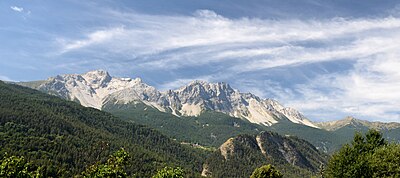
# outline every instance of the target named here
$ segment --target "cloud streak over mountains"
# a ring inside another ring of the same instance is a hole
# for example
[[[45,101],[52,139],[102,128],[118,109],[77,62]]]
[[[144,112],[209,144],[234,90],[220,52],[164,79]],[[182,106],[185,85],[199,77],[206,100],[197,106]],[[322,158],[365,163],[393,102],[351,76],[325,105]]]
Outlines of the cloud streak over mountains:
[[[115,11],[107,11],[106,18],[119,22],[117,25],[94,30],[79,38],[57,37],[60,56],[77,53],[91,56],[95,54],[104,59],[117,70],[147,73],[167,73],[159,78],[151,77],[159,89],[175,88],[193,79],[204,79],[210,81],[226,81],[246,92],[252,92],[267,97],[275,98],[285,104],[298,109],[314,120],[325,120],[338,119],[343,116],[348,115],[375,120],[399,121],[400,92],[400,43],[400,19],[395,17],[354,19],[339,18],[316,20],[271,20],[252,18],[229,19],[208,10],[199,10],[191,16],[172,16],[146,15],[138,13],[123,13]]]

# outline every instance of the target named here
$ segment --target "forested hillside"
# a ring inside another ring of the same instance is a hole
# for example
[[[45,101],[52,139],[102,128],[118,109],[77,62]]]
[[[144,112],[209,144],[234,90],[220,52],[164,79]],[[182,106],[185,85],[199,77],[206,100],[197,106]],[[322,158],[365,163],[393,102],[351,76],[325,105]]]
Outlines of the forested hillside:
[[[389,144],[384,139],[382,134],[376,131],[369,131],[364,139],[360,134],[355,136],[351,146],[346,145],[330,159],[325,171],[324,165],[330,157],[318,150],[308,142],[290,134],[283,136],[273,132],[265,131],[260,133],[263,129],[245,121],[217,113],[207,112],[198,117],[173,117],[165,113],[155,112],[153,108],[138,104],[132,105],[128,108],[107,108],[115,114],[130,120],[126,121],[96,109],[83,107],[75,102],[68,101],[27,88],[21,86],[0,82],[0,149],[1,161],[7,165],[12,161],[22,161],[26,159],[31,168],[39,168],[40,174],[46,177],[70,177],[88,174],[91,170],[90,165],[110,164],[110,156],[122,147],[129,156],[123,166],[129,176],[138,177],[149,177],[167,172],[184,174],[189,177],[199,177],[201,172],[204,176],[221,177],[249,177],[254,169],[263,165],[271,164],[286,177],[306,177],[325,174],[329,177],[337,177],[337,175],[370,175],[375,177],[388,176],[398,176],[398,144]],[[213,146],[220,145],[221,140],[232,135],[242,134],[227,140],[212,153],[207,151],[186,146],[164,135],[157,131],[136,123],[147,124],[167,134],[184,141],[193,142],[199,141]],[[283,133],[290,130],[300,136],[305,137],[316,138],[330,132],[316,132],[305,126],[277,124],[269,129],[279,131]],[[175,169],[170,167],[183,167]],[[342,169],[343,166],[350,169]]]
[[[178,117],[169,113],[161,112],[154,108],[146,105],[140,102],[132,102],[127,104],[109,104],[104,106],[102,110],[112,113],[112,114],[128,121],[149,126],[167,135],[180,141],[199,144],[205,146],[218,147],[228,139],[241,134],[256,134],[266,129],[266,127],[248,122],[248,121],[232,117],[222,113],[209,111],[202,114],[196,117],[190,117],[184,116]]]
[[[331,131],[311,127],[304,125],[293,123],[289,121],[283,121],[268,127],[248,122],[248,121],[232,117],[223,113],[208,111],[203,113],[196,117],[188,117],[184,116],[178,117],[169,113],[161,112],[152,107],[139,102],[133,102],[125,104],[107,104],[101,109],[128,121],[149,126],[167,135],[180,141],[192,143],[197,143],[205,146],[218,147],[228,139],[236,136],[240,134],[250,134],[254,135],[264,131],[271,131],[276,132],[282,135],[287,135],[296,136],[313,144],[319,150],[327,153],[331,153],[340,148],[344,144],[350,141],[356,130],[349,131],[343,134]]]
[[[144,82],[139,78],[134,79],[113,77],[105,70],[94,70],[83,74],[68,74],[55,76],[43,81],[17,82],[17,84],[37,89],[46,93],[58,96],[64,99],[77,102],[83,106],[97,108],[129,121],[148,126],[157,130],[166,135],[179,141],[205,146],[218,147],[226,140],[239,134],[256,134],[262,131],[269,130],[284,135],[294,135],[310,142],[320,150],[328,153],[332,153],[351,140],[353,134],[357,131],[365,132],[369,129],[379,129],[388,140],[400,141],[399,123],[384,123],[364,121],[349,117],[341,120],[326,122],[312,122],[298,111],[292,108],[285,107],[275,100],[271,99],[262,99],[251,93],[242,93],[232,88],[226,83],[210,83],[202,81],[193,81],[179,89],[162,92]]]
[[[6,84],[0,81],[0,153],[1,157],[5,154],[23,156],[34,164],[44,167],[44,175],[58,177],[62,176],[69,177],[79,174],[89,165],[106,160],[110,154],[122,147],[131,155],[127,169],[129,174],[141,177],[148,177],[154,174],[156,170],[167,165],[183,167],[189,174],[201,171],[201,167],[204,157],[203,152],[184,146],[152,129],[135,124],[126,122],[107,113],[91,108],[86,108],[76,103],[63,100],[57,97],[51,96],[32,89],[10,84]]]
[[[282,172],[285,177],[309,177],[318,174],[320,166],[326,163],[329,156],[319,151],[312,145],[306,141],[292,136],[282,136],[272,132],[263,132],[257,135],[240,135],[228,140],[208,158],[203,169],[203,175],[208,175],[214,177],[249,177],[254,169],[263,165],[272,164],[276,166],[278,170]]]

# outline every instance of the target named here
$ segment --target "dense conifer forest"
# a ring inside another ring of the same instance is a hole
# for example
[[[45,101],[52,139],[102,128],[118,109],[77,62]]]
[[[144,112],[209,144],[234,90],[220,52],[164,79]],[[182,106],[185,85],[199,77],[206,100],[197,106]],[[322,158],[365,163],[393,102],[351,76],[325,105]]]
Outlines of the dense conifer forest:
[[[116,150],[123,148],[132,156],[129,162],[128,173],[143,177],[147,177],[154,174],[157,170],[167,165],[183,167],[188,173],[193,175],[200,172],[205,153],[200,150],[196,150],[180,144],[173,140],[147,127],[126,122],[104,112],[91,108],[85,108],[74,102],[71,102],[30,89],[21,86],[6,84],[0,81],[0,155],[9,154],[7,155],[23,156],[37,166],[43,166],[44,176],[63,177],[70,177],[81,173],[88,166],[100,161],[103,162]]]

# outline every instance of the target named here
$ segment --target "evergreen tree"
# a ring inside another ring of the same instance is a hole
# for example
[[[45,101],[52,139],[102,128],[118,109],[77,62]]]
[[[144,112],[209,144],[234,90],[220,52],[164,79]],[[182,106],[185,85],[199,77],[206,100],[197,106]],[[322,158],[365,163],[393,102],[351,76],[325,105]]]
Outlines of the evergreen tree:
[[[400,175],[400,171],[399,167],[400,161],[398,157],[400,153],[399,145],[388,145],[387,141],[385,141],[381,133],[375,130],[369,130],[364,137],[361,133],[356,133],[350,146],[348,143],[342,147],[338,152],[333,155],[329,161],[326,171],[326,177],[395,177]],[[394,149],[388,149],[389,147]]]
[[[381,147],[368,157],[370,164],[372,172],[372,177],[400,177],[400,144],[391,144]]]
[[[268,164],[268,165],[263,166],[259,168],[256,168],[250,177],[251,178],[282,178],[283,176],[279,171],[275,169],[272,165]]]
[[[36,168],[30,163],[22,156],[21,157],[15,156],[8,156],[6,153],[4,157],[1,161],[0,168],[0,177],[11,178],[31,178],[42,177],[40,172],[42,168]]]
[[[180,167],[174,168],[168,167],[166,167],[162,169],[157,172],[152,178],[183,178],[184,176],[184,172]]]
[[[127,174],[125,170],[125,167],[128,162],[128,160],[130,157],[128,153],[122,148],[111,156],[110,157],[105,164],[99,164],[99,163],[90,166],[82,173],[84,177],[92,178],[103,177],[109,177],[120,178],[127,177]]]

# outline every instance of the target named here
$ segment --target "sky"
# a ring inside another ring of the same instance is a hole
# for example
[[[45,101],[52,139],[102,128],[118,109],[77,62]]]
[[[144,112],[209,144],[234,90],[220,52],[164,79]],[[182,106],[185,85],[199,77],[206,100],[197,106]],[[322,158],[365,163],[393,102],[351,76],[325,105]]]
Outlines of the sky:
[[[97,69],[107,70],[112,76],[133,78],[140,77],[146,83],[160,90],[175,89],[188,83],[193,80],[202,80],[210,82],[226,82],[242,92],[251,92],[263,98],[274,98],[284,105],[301,111],[305,116],[314,121],[327,121],[340,119],[349,116],[371,121],[400,122],[400,2],[393,0],[261,0],[132,0],[121,1],[115,0],[92,1],[70,0],[1,0],[0,5],[0,80],[15,81],[25,81],[42,80],[59,74],[82,73]]]

